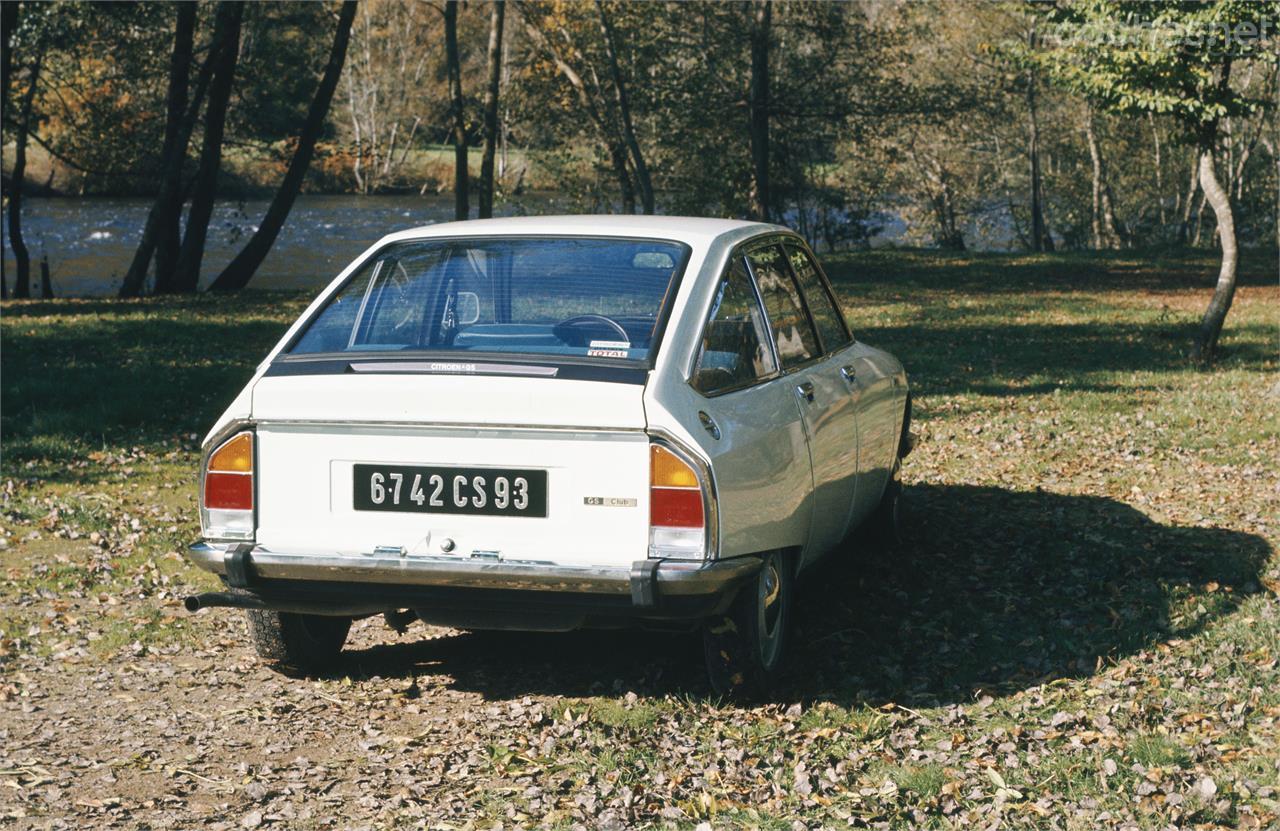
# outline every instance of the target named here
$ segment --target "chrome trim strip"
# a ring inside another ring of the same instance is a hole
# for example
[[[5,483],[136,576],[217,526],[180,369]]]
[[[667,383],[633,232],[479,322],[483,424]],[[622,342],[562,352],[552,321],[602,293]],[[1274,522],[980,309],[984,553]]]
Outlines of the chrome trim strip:
[[[418,420],[410,421],[369,421],[302,419],[259,419],[254,423],[260,427],[345,427],[367,429],[472,431],[515,431],[525,433],[582,433],[602,436],[615,435],[637,436],[645,434],[646,428],[642,426],[622,428],[608,428],[567,425],[551,425],[543,426],[526,423],[475,423],[435,422]]]
[[[617,567],[562,566],[530,561],[487,561],[447,556],[406,556],[280,553],[256,546],[249,554],[255,575],[267,579],[302,580],[471,588],[506,589],[625,595],[631,594],[631,564]],[[715,562],[662,560],[656,571],[659,595],[703,595],[717,593],[756,573],[761,562],[757,557],[741,557]],[[229,547],[201,541],[189,546],[187,557],[194,565],[216,574],[225,574],[224,556]]]
[[[789,236],[776,227],[770,228],[765,227],[756,230],[746,238],[733,243],[714,279],[713,294],[713,304],[715,293],[735,258],[744,258],[744,265],[748,270],[750,284],[765,323],[769,325],[768,316],[753,273],[745,259],[747,251],[753,248],[769,244],[776,237]],[[691,385],[696,371],[696,365],[702,349],[700,344],[705,343],[705,334],[710,321],[711,306],[702,310],[698,343],[689,356],[683,372],[683,380]],[[767,382],[781,376],[781,364],[778,358],[770,326],[770,337],[767,345],[774,358],[775,371],[736,388],[716,393],[721,394],[746,388]],[[707,398],[715,396],[702,395]]]
[[[381,260],[374,264],[374,269],[371,275],[357,312],[347,348],[351,349],[355,344],[361,329],[361,325],[368,302],[380,275],[385,261]]]
[[[402,373],[456,375],[493,375],[555,377],[559,371],[559,367],[527,364],[506,364],[449,360],[420,360],[416,361],[377,361],[349,362],[349,368],[354,373]]]
[[[714,471],[708,460],[668,430],[661,428],[652,428],[648,431],[651,439],[673,451],[676,455],[697,468],[701,480],[707,485],[702,489],[703,497],[704,517],[706,521],[704,558],[709,561],[718,560],[720,532],[718,508],[718,491]]]
[[[258,457],[259,445],[256,433],[256,423],[251,419],[233,419],[216,433],[208,437],[202,446],[200,463],[197,479],[197,509],[200,517],[202,533],[206,533],[206,509],[204,503],[205,476],[211,455],[234,435],[241,432],[249,432],[253,434],[253,469],[250,473],[254,475],[253,486],[253,531],[246,538],[235,542],[252,541],[257,530],[259,497],[258,492],[259,478],[255,475],[260,469]]]

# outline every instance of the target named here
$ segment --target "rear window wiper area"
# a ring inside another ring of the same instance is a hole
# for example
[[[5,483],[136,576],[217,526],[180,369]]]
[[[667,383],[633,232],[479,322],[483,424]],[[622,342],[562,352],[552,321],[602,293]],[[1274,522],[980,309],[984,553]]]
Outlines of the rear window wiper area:
[[[546,377],[556,377],[560,367],[531,364],[458,361],[425,359],[417,360],[349,361],[346,371],[354,373],[462,375],[488,375]]]

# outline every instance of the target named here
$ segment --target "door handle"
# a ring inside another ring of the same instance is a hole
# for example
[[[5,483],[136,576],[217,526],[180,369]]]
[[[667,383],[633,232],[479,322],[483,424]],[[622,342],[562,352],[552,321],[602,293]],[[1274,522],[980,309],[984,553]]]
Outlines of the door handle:
[[[797,385],[796,392],[807,401],[811,403],[814,401],[814,386],[811,382],[805,381]]]
[[[841,375],[847,383],[852,383],[856,382],[856,368],[852,365],[846,365],[840,368]]]

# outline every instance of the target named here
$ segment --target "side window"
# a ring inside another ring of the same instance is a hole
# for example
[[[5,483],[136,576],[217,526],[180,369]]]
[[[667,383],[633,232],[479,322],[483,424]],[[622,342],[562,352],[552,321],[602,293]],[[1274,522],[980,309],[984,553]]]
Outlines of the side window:
[[[371,279],[370,287],[363,303],[363,311],[358,327],[353,334],[350,347],[369,350],[392,350],[412,348],[423,343],[425,318],[435,289],[436,274],[443,260],[444,252],[436,249],[427,256],[416,256],[411,253],[397,252],[402,255],[384,259]]]
[[[800,248],[787,244],[785,248],[790,264],[803,292],[807,305],[824,347],[830,353],[848,344],[851,339],[845,327],[841,314],[833,299],[823,284],[816,265],[807,252]]]
[[[718,289],[703,335],[703,341],[692,380],[693,387],[706,395],[747,385],[776,371],[773,355],[768,346],[768,328],[742,259],[738,256],[732,263]]]
[[[362,312],[370,284],[384,265],[382,260],[375,260],[362,267],[361,271],[340,290],[309,326],[293,348],[293,352],[316,353],[343,351],[348,348],[357,319]]]
[[[783,259],[783,251],[779,245],[769,245],[750,252],[747,256],[772,329],[780,363],[786,368],[803,363],[820,353],[817,338],[811,322],[805,310],[797,287]]]
[[[422,318],[426,303],[423,283],[414,281],[402,261],[387,261],[373,278],[360,328],[352,345],[371,348],[375,347],[391,349],[406,348],[416,343],[421,329]]]

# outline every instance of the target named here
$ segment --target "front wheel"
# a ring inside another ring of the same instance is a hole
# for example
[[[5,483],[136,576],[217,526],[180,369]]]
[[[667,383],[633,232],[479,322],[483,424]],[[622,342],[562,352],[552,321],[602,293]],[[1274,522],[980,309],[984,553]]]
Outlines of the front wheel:
[[[901,460],[895,460],[891,473],[880,502],[868,520],[868,529],[875,540],[887,548],[892,549],[900,547],[902,540],[902,507]]]
[[[792,612],[794,576],[789,562],[779,551],[768,554],[755,578],[741,588],[728,611],[707,621],[703,630],[704,653],[712,686],[717,694],[734,699],[752,698],[764,695],[777,679],[783,661]]]
[[[311,674],[326,670],[334,664],[344,644],[352,622],[351,618],[259,610],[248,610],[247,614],[251,638],[258,656],[287,674]]]

